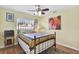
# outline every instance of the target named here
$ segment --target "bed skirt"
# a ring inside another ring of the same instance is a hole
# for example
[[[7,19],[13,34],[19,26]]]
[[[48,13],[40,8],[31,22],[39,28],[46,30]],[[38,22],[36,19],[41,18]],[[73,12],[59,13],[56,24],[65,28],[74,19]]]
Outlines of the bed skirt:
[[[54,40],[52,39],[50,40],[49,40],[40,44],[36,46],[36,54],[40,53],[45,50],[51,47],[53,47],[54,43]],[[27,44],[19,38],[18,37],[18,42],[19,44],[26,54],[34,54],[34,49],[30,50],[30,47],[27,45],[29,44]]]

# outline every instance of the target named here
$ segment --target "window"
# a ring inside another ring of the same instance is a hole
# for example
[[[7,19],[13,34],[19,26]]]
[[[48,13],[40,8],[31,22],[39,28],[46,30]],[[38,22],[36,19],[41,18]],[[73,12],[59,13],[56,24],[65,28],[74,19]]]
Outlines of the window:
[[[34,31],[35,24],[33,23],[35,23],[34,20],[30,19],[23,18],[19,18],[18,20],[17,18],[17,29],[18,29],[22,32],[30,32]]]

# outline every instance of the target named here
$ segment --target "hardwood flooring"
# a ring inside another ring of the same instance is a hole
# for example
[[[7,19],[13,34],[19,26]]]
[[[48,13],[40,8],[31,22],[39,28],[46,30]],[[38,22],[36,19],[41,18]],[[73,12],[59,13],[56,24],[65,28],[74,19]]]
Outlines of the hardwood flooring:
[[[66,47],[58,44],[57,43],[56,48],[66,52],[66,53],[71,54],[79,54],[79,51]]]
[[[8,48],[4,48],[0,49],[0,54],[20,54],[18,53],[22,51],[22,50],[19,45],[15,45],[17,46],[13,46]]]
[[[12,47],[6,48],[4,48],[0,49],[0,54],[19,54],[24,51],[19,47],[21,46],[17,45]],[[73,49],[68,48],[57,44],[57,47],[56,48],[62,51],[66,52],[66,54],[79,54],[79,51],[77,51]],[[63,54],[62,52],[61,54]]]

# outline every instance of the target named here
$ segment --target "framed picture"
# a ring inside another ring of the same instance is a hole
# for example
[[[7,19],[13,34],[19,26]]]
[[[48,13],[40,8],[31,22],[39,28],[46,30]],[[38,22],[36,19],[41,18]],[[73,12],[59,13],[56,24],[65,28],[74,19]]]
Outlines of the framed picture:
[[[11,22],[15,21],[14,20],[14,14],[12,13],[6,12],[6,21]]]
[[[49,18],[49,29],[60,30],[61,28],[61,16],[55,16],[57,17],[53,17]]]

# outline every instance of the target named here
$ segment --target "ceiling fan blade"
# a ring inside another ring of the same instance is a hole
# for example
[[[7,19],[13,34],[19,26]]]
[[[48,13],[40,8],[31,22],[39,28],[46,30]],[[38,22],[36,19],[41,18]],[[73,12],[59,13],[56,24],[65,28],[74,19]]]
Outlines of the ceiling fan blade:
[[[46,9],[42,9],[42,11],[49,11],[49,8],[44,8]]]
[[[42,12],[40,13],[44,15],[46,13]]]

